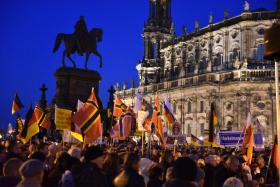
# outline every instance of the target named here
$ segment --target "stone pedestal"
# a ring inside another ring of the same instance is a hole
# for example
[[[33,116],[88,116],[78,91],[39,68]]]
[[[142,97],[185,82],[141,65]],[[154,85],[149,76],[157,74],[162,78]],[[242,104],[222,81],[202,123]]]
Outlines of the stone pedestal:
[[[100,79],[101,81],[101,77],[97,71],[71,68],[60,68],[55,72],[54,76],[56,77],[56,93],[53,99],[53,104],[55,104],[59,107],[72,110],[72,111],[76,111],[76,108],[78,99],[82,101],[82,102],[86,102],[91,93],[92,88],[94,87],[95,91],[95,93],[99,102],[100,109],[102,110],[103,108],[101,101],[98,96],[99,84]]]

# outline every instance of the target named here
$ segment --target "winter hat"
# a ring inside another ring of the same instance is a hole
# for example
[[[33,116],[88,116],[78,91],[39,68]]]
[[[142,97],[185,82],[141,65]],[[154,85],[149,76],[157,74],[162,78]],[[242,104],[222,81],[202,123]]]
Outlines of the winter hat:
[[[102,156],[103,156],[103,152],[101,148],[98,146],[93,145],[93,146],[90,147],[85,151],[84,156],[85,161],[90,161],[94,160],[99,157]]]

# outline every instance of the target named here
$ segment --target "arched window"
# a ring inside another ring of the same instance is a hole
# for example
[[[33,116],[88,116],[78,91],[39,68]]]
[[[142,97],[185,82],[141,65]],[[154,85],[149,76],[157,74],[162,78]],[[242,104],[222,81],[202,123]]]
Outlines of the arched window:
[[[262,62],[264,59],[264,44],[259,44],[257,47],[257,60],[258,62]]]
[[[192,104],[189,100],[188,105],[187,112],[190,113],[192,112]]]

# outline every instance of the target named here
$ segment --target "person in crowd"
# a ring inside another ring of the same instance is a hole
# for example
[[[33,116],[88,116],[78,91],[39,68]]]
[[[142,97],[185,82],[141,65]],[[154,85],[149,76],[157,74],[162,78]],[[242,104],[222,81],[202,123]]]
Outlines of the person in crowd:
[[[172,172],[173,178],[165,183],[165,186],[167,187],[180,186],[184,187],[186,186],[191,187],[195,187],[198,185],[195,183],[197,172],[197,168],[198,168],[196,164],[191,158],[187,157],[180,157],[182,158],[178,158],[174,163]]]
[[[228,178],[237,176],[239,171],[239,159],[235,156],[231,155],[226,159],[226,163],[225,161],[224,165],[217,169],[214,176],[214,187],[222,187],[224,183]]]
[[[251,170],[249,166],[244,164],[241,166],[241,178],[243,182],[244,186],[245,187],[251,187],[252,185],[252,179],[253,181],[252,177]]]
[[[44,167],[42,162],[38,160],[34,159],[31,159],[23,163],[19,169],[20,177],[21,175],[21,180],[17,186],[15,187],[41,187],[41,184],[43,180],[44,171]]]
[[[235,177],[230,177],[224,182],[223,187],[244,187],[244,186],[241,180]]]
[[[73,157],[79,159],[81,158],[81,149],[78,147],[73,146],[68,150],[68,154]]]
[[[3,176],[0,176],[0,185],[3,186],[8,187],[12,187],[16,186],[19,182],[20,180],[19,173],[18,171],[22,163],[22,161],[20,159],[16,158],[11,158],[5,162],[3,166]]]
[[[150,168],[154,166],[155,165],[157,164],[151,160],[147,158],[141,158],[139,162],[139,173],[142,177],[143,176],[145,184],[146,186],[149,180],[149,172]]]
[[[123,171],[114,179],[114,183],[115,187],[145,187],[144,178],[140,175],[138,174],[139,166],[139,156],[135,153],[127,153],[124,158]]]
[[[149,171],[149,181],[147,185],[147,187],[161,187],[163,184],[164,174],[163,170],[160,166],[156,165],[152,167],[151,167]]]
[[[115,177],[119,174],[121,168],[120,165],[120,159],[117,153],[108,153],[105,158],[103,164],[102,168],[106,176],[108,182],[109,187],[113,187],[113,181]]]
[[[30,157],[36,150],[36,145],[35,144],[31,142],[28,147],[28,154],[29,152],[28,158],[30,158]]]
[[[172,154],[172,151],[166,151],[168,150],[164,151],[163,152],[161,156],[159,164],[161,168],[162,166],[164,174],[166,177],[166,172],[169,167],[171,167],[174,161],[174,158]],[[164,180],[165,182],[165,179]]]
[[[198,187],[204,187],[205,181],[205,173],[203,169],[199,167],[197,169],[196,181],[198,185]]]
[[[39,143],[36,148],[36,152],[37,151],[44,153],[46,155],[48,155],[48,151],[49,153],[48,149],[48,145],[49,144],[45,143],[41,142],[43,143]]]
[[[46,182],[46,186],[51,187],[56,187],[62,177],[62,176],[66,170],[71,170],[73,165],[76,164],[75,160],[67,153],[65,152],[61,152],[60,156],[59,156],[54,169],[49,173],[48,178]]]
[[[46,165],[49,166],[49,170],[52,170],[54,168],[55,164],[56,155],[57,151],[57,147],[55,143],[53,143],[49,145],[48,148],[48,152],[46,160]]]
[[[102,169],[103,162],[104,158],[103,150],[98,146],[89,146],[85,151],[83,157],[84,157],[83,162],[79,165],[74,166],[71,171],[71,172],[73,176],[75,186],[80,187],[107,187],[109,186],[105,174]]]
[[[217,158],[216,155],[209,155],[206,159],[205,168],[204,166],[205,176],[205,187],[213,187],[214,185],[214,175],[218,167],[218,163],[216,159]]]
[[[7,157],[6,157],[7,159],[12,158],[20,158],[20,155],[19,155],[21,151],[20,146],[22,145],[16,141],[10,141],[8,146],[7,149]]]
[[[165,179],[166,182],[171,181],[169,180],[173,179],[173,173],[172,175],[173,169],[173,167],[169,167],[166,172]]]

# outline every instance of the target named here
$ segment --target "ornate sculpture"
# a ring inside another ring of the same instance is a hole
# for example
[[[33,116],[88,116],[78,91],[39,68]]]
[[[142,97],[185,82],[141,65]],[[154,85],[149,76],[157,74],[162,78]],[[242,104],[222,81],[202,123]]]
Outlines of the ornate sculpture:
[[[213,22],[213,18],[212,11],[209,16],[209,24],[212,24]]]
[[[228,19],[229,15],[229,12],[227,8],[224,12],[224,18],[227,19]]]
[[[197,19],[195,22],[195,29],[198,30],[199,28],[199,23]]]
[[[103,33],[101,28],[95,28],[91,29],[88,33],[88,30],[83,16],[81,16],[77,23],[75,25],[75,31],[73,34],[69,34],[59,33],[56,38],[55,44],[52,52],[56,52],[60,46],[61,42],[63,41],[65,45],[65,51],[64,49],[63,53],[62,62],[64,68],[65,66],[65,56],[67,56],[69,60],[73,63],[74,68],[76,68],[76,64],[74,60],[72,59],[70,55],[77,52],[80,55],[86,54],[85,67],[86,70],[87,68],[87,64],[89,59],[89,55],[92,53],[99,57],[100,61],[100,62],[99,66],[102,67],[102,58],[101,54],[97,51],[97,42],[101,42],[102,41],[102,37]]]
[[[248,2],[246,1],[245,0],[244,7],[244,11],[247,12],[249,11],[250,6]]]

